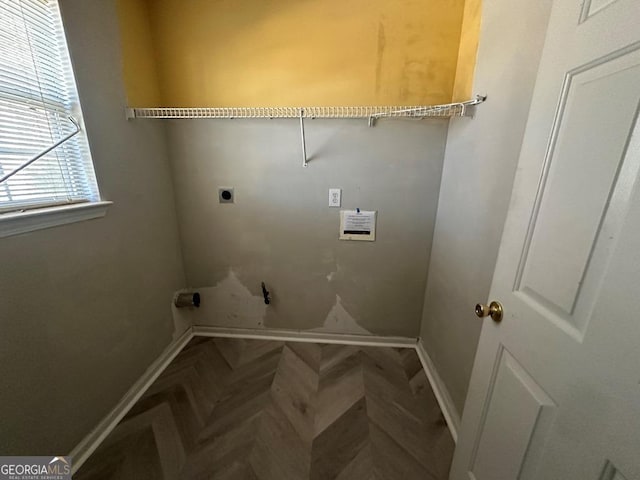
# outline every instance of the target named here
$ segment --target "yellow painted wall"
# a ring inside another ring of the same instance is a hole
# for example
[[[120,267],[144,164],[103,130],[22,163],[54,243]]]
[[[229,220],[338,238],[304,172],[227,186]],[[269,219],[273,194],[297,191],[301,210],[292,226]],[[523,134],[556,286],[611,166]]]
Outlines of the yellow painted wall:
[[[130,106],[269,106],[336,105],[418,105],[448,103],[461,86],[464,75],[456,73],[461,56],[460,41],[466,0],[118,0],[122,26],[124,69]],[[471,30],[462,34],[464,41],[471,44],[476,33]],[[467,0],[467,12],[470,4],[479,0]]]
[[[453,91],[453,102],[469,100],[473,93],[473,83],[479,39],[481,22],[482,0],[466,0],[464,8],[464,12],[463,19],[455,81]]]
[[[117,7],[120,24],[120,31],[122,48],[123,74],[129,106],[159,106],[163,103],[161,100],[155,48],[152,35],[149,11],[146,0],[117,0]]]

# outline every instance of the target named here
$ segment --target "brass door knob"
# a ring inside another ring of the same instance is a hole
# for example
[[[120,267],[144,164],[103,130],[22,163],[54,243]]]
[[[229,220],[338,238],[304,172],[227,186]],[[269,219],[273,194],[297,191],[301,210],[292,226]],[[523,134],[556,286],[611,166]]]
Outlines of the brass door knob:
[[[496,301],[492,301],[489,305],[481,304],[477,304],[475,308],[475,312],[478,317],[483,318],[489,316],[496,322],[500,322],[503,317],[503,308],[501,304]]]

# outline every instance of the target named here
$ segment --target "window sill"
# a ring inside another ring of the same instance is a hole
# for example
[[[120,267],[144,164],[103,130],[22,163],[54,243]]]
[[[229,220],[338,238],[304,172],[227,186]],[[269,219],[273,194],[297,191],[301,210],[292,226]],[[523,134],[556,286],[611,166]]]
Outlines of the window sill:
[[[114,202],[106,201],[101,201],[97,202],[91,202],[69,205],[57,206],[12,213],[0,214],[0,238],[6,237],[67,224],[103,217],[106,215],[108,207]]]

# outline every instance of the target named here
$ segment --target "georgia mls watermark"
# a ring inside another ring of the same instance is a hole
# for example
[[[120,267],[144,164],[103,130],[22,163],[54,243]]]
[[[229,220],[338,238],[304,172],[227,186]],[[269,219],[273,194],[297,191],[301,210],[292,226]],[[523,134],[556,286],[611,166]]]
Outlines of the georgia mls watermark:
[[[14,457],[6,456],[0,458],[0,480],[71,480],[71,457],[65,456],[44,457],[38,456],[30,456]]]

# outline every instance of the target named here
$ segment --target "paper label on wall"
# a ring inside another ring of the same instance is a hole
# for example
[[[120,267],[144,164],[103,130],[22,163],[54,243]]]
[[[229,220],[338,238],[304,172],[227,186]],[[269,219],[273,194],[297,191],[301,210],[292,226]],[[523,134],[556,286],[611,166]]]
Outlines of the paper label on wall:
[[[376,211],[344,210],[340,212],[340,240],[371,241],[375,241],[376,219]]]

